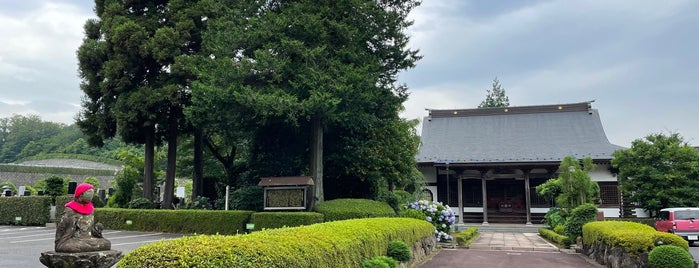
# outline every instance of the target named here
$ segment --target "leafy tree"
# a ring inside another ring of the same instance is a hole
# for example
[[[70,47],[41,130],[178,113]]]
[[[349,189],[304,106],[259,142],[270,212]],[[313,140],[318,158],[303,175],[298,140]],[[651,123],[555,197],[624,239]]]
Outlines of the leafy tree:
[[[368,194],[372,186],[364,174],[384,174],[405,180],[411,173],[392,165],[383,169],[378,162],[366,160],[361,152],[370,153],[371,159],[382,152],[392,154],[396,153],[376,146],[391,146],[392,128],[399,124],[398,112],[407,97],[406,87],[397,83],[397,72],[412,67],[419,58],[416,50],[407,49],[408,37],[404,30],[411,25],[406,16],[420,1],[304,1],[251,1],[246,4],[258,5],[239,10],[238,17],[211,21],[209,25],[215,28],[204,38],[212,60],[201,68],[202,84],[193,83],[193,107],[216,109],[219,117],[234,123],[236,127],[215,127],[221,136],[239,137],[222,148],[249,148],[248,178],[264,176],[287,176],[291,174],[309,174],[314,177],[316,186],[315,201],[322,201],[325,197],[323,190],[343,184],[354,184],[357,193]],[[203,125],[214,121],[201,116],[206,110],[192,112]],[[345,194],[349,192],[337,190],[331,192]],[[396,174],[387,173],[396,167]],[[333,181],[327,185],[324,180]]]
[[[559,177],[549,180],[545,183],[536,187],[537,194],[551,198],[555,196],[557,205],[569,212],[580,205],[593,203],[599,199],[599,185],[594,181],[592,181],[588,173],[593,170],[595,166],[589,157],[582,159],[582,163],[573,157],[567,156],[561,162],[559,169]]]
[[[109,198],[108,205],[110,207],[128,207],[128,205],[134,198],[134,192],[138,192],[137,183],[143,177],[144,167],[144,156],[135,155],[127,151],[123,151],[119,153],[120,159],[125,163],[124,167],[117,175],[115,179],[115,185],[113,185],[115,189],[114,195]],[[163,171],[157,171],[155,175],[161,175]],[[158,155],[161,159],[162,157],[162,152],[156,155],[156,159]]]
[[[88,177],[84,179],[83,183],[87,183],[92,185],[95,189],[100,189],[100,183],[98,179],[94,177]]]
[[[482,101],[478,108],[483,108],[504,107],[510,107],[509,99],[505,93],[505,89],[501,87],[501,85],[497,77],[493,79],[492,89],[487,90],[486,99]]]
[[[642,139],[633,140],[631,148],[616,151],[612,160],[613,167],[617,168],[621,189],[630,196],[629,202],[638,202],[640,206],[655,215],[663,208],[672,207],[697,206],[699,198],[699,153],[692,147],[688,145],[678,133],[670,133],[669,135],[659,134],[651,134]]]
[[[0,162],[7,163],[17,160],[24,148],[33,141],[38,141],[58,134],[62,125],[57,123],[47,122],[42,121],[38,116],[34,115],[26,116],[20,115],[16,115],[12,117],[0,120]],[[29,145],[34,147],[34,151],[39,151],[36,144]]]

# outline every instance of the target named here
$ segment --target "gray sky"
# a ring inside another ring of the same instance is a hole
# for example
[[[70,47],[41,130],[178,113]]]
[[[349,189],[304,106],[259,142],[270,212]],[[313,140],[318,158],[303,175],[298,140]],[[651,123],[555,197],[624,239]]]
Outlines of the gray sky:
[[[699,115],[699,52],[699,1],[494,1],[426,0],[412,14],[415,24],[410,30],[412,48],[418,48],[424,57],[415,68],[403,73],[400,80],[410,87],[411,97],[405,104],[404,118],[421,118],[428,113],[424,109],[474,108],[482,101],[493,80],[497,75],[513,106],[585,102],[595,100],[593,107],[599,110],[609,140],[614,144],[629,146],[632,141],[653,133],[679,132],[690,144],[699,145],[699,125],[694,117]],[[0,44],[0,118],[18,114],[38,114],[45,120],[71,124],[79,106],[81,98],[75,53],[83,38],[82,25],[87,18],[93,17],[91,1],[51,0],[0,0],[0,35],[4,39]]]

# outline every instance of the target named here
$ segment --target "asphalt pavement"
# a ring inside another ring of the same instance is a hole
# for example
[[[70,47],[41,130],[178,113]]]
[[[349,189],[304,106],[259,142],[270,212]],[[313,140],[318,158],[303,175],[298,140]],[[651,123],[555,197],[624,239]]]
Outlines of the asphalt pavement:
[[[0,267],[40,268],[45,266],[39,262],[39,258],[42,252],[50,251],[54,251],[55,227],[13,226],[0,226]],[[141,246],[149,243],[181,237],[181,234],[177,234],[146,232],[123,231],[115,230],[104,230],[103,234],[105,238],[111,241],[112,249],[121,251],[125,254]]]

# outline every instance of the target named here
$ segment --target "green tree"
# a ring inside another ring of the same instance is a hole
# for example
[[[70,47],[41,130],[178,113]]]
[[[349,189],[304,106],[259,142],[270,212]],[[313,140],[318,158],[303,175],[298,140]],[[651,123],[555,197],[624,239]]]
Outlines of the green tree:
[[[190,97],[190,83],[194,78],[185,56],[197,54],[201,49],[201,33],[207,21],[210,1],[188,1],[182,0],[162,1],[95,1],[95,12],[99,19],[89,19],[85,25],[86,37],[78,51],[80,75],[83,81],[81,87],[86,95],[77,122],[83,131],[89,135],[91,144],[102,145],[104,140],[119,134],[125,141],[145,145],[145,170],[143,182],[143,196],[150,199],[154,182],[153,167],[155,145],[164,142],[168,144],[168,156],[163,207],[168,208],[172,206],[176,160],[177,140],[183,128],[183,116],[182,109],[188,105]]]
[[[412,67],[419,58],[417,50],[407,49],[408,37],[404,31],[412,23],[406,19],[409,13],[420,1],[305,1],[248,1],[255,6],[244,9],[237,19],[212,20],[210,25],[215,28],[205,38],[205,47],[210,48],[213,67],[201,68],[201,73],[216,74],[203,84],[193,84],[193,107],[201,107],[205,104],[219,112],[220,118],[241,118],[236,123],[239,128],[219,128],[236,131],[225,135],[246,137],[243,131],[251,132],[251,138],[235,140],[236,146],[249,144],[249,177],[307,174],[314,176],[316,188],[315,201],[322,201],[325,197],[323,190],[346,183],[358,186],[352,191],[367,194],[372,184],[360,174],[354,174],[354,170],[377,173],[383,172],[378,163],[365,160],[360,152],[368,152],[378,156],[377,150],[394,154],[388,150],[379,150],[373,146],[390,146],[389,137],[383,136],[391,126],[396,126],[400,120],[398,113],[407,96],[406,87],[397,83],[397,72]],[[357,161],[333,161],[343,155],[358,155]],[[409,177],[411,173],[393,175],[404,178]],[[218,74],[230,79],[215,79]],[[353,192],[333,191],[345,195]],[[216,103],[231,103],[227,107]]]
[[[64,191],[64,179],[58,176],[54,175],[47,178],[46,179],[46,185],[45,194],[51,196],[52,198],[52,204],[55,204],[55,200],[57,196],[67,194],[67,191]]]
[[[88,177],[84,179],[83,183],[87,183],[92,185],[95,189],[100,189],[100,183],[98,179],[94,177]]]
[[[501,85],[497,77],[493,79],[492,89],[487,90],[486,98],[481,103],[477,108],[483,108],[504,107],[510,107],[509,99],[505,93],[505,89],[501,87]]]
[[[31,143],[30,147],[33,147],[35,152],[41,151],[40,146],[36,142],[42,139],[54,136],[60,132],[62,125],[57,123],[47,122],[42,121],[38,116],[34,115],[25,116],[21,115],[16,115],[12,117],[4,119],[0,121],[0,162],[7,163],[16,161],[21,154],[25,147]]]
[[[697,206],[699,198],[699,153],[692,147],[688,145],[678,133],[670,133],[669,135],[659,134],[651,134],[642,139],[633,140],[631,148],[616,151],[612,160],[612,166],[618,169],[618,177],[620,182],[621,190],[630,196],[629,202],[638,202],[640,206],[655,215],[663,208],[672,207]]]
[[[543,196],[551,197],[555,196],[556,200],[557,206],[562,208],[569,212],[573,209],[584,204],[592,204],[599,199],[599,187],[597,183],[591,180],[589,174],[595,167],[591,158],[587,157],[579,161],[573,157],[567,156],[562,160],[558,170],[559,174],[557,178],[549,180],[545,183],[536,187],[537,193]]]

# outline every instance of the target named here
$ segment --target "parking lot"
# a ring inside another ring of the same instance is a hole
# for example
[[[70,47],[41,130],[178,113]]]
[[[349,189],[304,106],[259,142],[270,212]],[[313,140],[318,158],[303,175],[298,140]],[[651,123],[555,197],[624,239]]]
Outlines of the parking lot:
[[[53,251],[54,247],[55,228],[49,227],[13,226],[0,226],[0,267],[10,267],[37,268],[45,266],[39,262],[40,252]],[[156,233],[127,231],[111,230],[105,230],[103,233],[104,237],[111,241],[112,249],[121,251],[125,254],[130,251],[144,244],[181,237],[182,235],[178,234]]]

